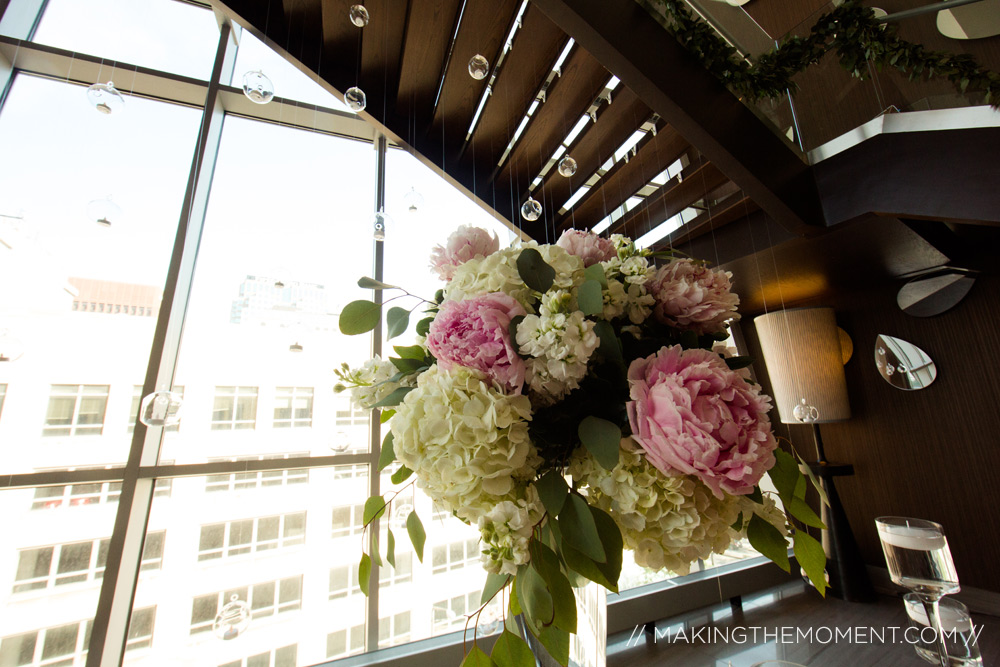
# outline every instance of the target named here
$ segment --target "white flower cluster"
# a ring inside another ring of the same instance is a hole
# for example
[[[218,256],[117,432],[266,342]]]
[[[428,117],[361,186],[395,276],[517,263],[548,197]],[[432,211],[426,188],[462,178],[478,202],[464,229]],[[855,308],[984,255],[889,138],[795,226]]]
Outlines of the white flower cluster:
[[[528,422],[531,418],[531,404],[526,396],[506,395],[494,388],[482,373],[461,366],[447,371],[436,365],[420,375],[416,388],[407,394],[390,422],[396,459],[415,472],[418,485],[442,508],[469,522],[476,522],[499,503],[523,496],[522,486],[532,479],[541,460],[529,438]]]
[[[350,386],[338,384],[334,390],[350,389],[352,401],[355,405],[363,409],[370,409],[377,403],[401,386],[413,386],[408,378],[403,378],[402,382],[388,382],[389,379],[398,373],[398,369],[388,360],[383,360],[376,356],[363,364],[360,368],[352,369],[345,364],[337,371],[338,377]]]
[[[575,454],[570,465],[570,472],[577,482],[586,484],[590,503],[610,513],[622,531],[626,548],[633,549],[636,564],[655,569],[666,568],[679,574],[688,574],[692,562],[726,550],[741,535],[731,527],[742,512],[751,512],[755,503],[744,496],[727,496],[720,501],[704,484],[690,476],[668,477],[647,462],[640,447],[628,437],[621,443],[619,464],[612,470],[605,469],[582,449]],[[767,510],[762,510],[762,518],[769,519]]]
[[[594,323],[586,319],[582,312],[570,307],[573,300],[569,292],[560,291],[548,292],[539,307],[540,315],[527,315],[518,327],[516,339],[521,353],[533,357],[526,361],[526,380],[533,398],[542,405],[552,405],[577,387],[586,374],[588,361],[599,344],[599,339],[594,332]]]
[[[610,320],[626,315],[632,323],[638,325],[645,321],[650,315],[655,304],[655,298],[647,293],[643,284],[631,283],[625,284],[615,278],[608,278],[608,289],[603,291],[604,307],[602,315],[603,319]]]
[[[542,517],[544,509],[533,486],[527,487],[526,498],[515,501],[503,501],[498,504],[484,516],[480,517],[478,525],[482,536],[482,563],[487,572],[515,575],[517,571],[517,566],[526,563],[530,560],[529,545],[534,526]]]
[[[583,261],[556,245],[539,245],[532,240],[517,246],[501,250],[483,258],[475,258],[467,261],[456,268],[452,280],[444,289],[445,300],[459,300],[494,292],[502,292],[514,298],[530,313],[536,312],[534,304],[536,294],[523,283],[517,268],[517,260],[523,249],[532,248],[538,250],[545,262],[556,271],[552,289],[569,290],[583,282]]]

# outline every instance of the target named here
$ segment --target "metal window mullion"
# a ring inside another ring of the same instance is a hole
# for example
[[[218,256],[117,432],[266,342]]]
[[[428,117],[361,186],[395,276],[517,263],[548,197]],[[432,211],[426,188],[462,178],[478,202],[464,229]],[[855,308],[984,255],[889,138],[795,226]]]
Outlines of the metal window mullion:
[[[197,254],[204,223],[211,180],[217,158],[224,114],[219,97],[219,89],[223,78],[231,74],[236,48],[232,38],[232,25],[227,21],[220,26],[220,37],[211,79],[203,109],[203,118],[195,149],[153,341],[142,395],[153,393],[158,386],[171,387]],[[86,667],[117,667],[123,662],[127,634],[138,577],[145,531],[154,494],[155,478],[140,476],[140,469],[157,463],[163,428],[148,428],[139,421],[135,427],[128,461],[125,468],[117,513],[92,632]]]
[[[379,567],[374,559],[369,581],[365,649],[367,653],[378,649],[379,629]],[[370,420],[371,440],[369,460],[369,492],[372,497],[381,495],[380,483],[381,476],[377,468],[381,447],[381,421],[375,416],[379,411],[373,408]],[[387,138],[380,134],[375,141],[376,159],[375,163],[376,173],[375,213],[385,210],[385,167],[387,147]],[[380,281],[384,279],[384,242],[374,240],[374,279]],[[382,355],[382,322],[381,318],[372,333],[372,350],[374,355]],[[380,527],[380,519],[375,519],[370,526],[368,545],[370,552],[377,547],[377,539]],[[383,297],[382,291],[374,290],[373,300],[381,309]]]

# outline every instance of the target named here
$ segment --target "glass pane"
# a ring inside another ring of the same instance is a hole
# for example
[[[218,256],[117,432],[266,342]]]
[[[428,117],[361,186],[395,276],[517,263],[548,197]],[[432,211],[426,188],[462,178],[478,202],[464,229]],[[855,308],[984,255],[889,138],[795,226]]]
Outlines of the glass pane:
[[[0,364],[0,382],[8,385],[9,402],[17,401],[18,409],[7,409],[0,423],[0,443],[19,442],[19,447],[0,447],[0,474],[125,463],[131,437],[121,425],[131,422],[132,391],[144,376],[157,317],[90,310],[89,304],[144,305],[154,314],[159,307],[201,114],[193,109],[142,99],[130,99],[128,112],[105,117],[88,105],[83,87],[21,74],[16,77],[0,116],[0,141],[4,155],[0,170],[0,324],[24,344],[24,354],[16,361]],[[122,215],[110,217],[111,227],[99,225],[90,202],[105,202],[109,194]],[[108,377],[121,378],[113,385],[105,384]],[[73,309],[74,301],[89,307]]]
[[[374,243],[368,223],[374,197],[374,151],[370,144],[233,117],[226,118],[177,369],[177,382],[186,386],[184,426],[178,433],[166,433],[162,457],[180,463],[203,462],[214,458],[330,455],[340,451],[338,433],[345,430],[355,448],[367,450],[369,410],[347,429],[334,416],[349,399],[332,391],[336,378],[330,370],[346,361],[357,366],[370,355],[370,335],[347,337],[339,333],[338,314],[345,303],[371,294],[355,286],[358,276],[371,273]],[[289,388],[312,388],[311,429],[276,425],[273,416],[283,408]]]
[[[95,552],[102,540],[109,538],[113,529],[116,505],[107,505],[82,508],[66,503],[40,511],[35,509],[36,498],[51,498],[66,491],[66,486],[0,491],[0,511],[4,524],[4,538],[0,542],[0,563],[8,564],[0,570],[0,665],[32,665],[43,659],[59,664],[63,662],[83,664],[82,653],[86,648],[82,640],[88,623],[96,611],[101,582]]]
[[[173,0],[49,0],[34,39],[39,43],[122,62],[205,80],[210,77],[219,38],[218,25],[211,9]],[[115,72],[109,64],[101,81],[114,79],[119,90],[127,90],[133,73],[131,68]]]
[[[333,537],[330,528],[334,506],[342,499],[365,498],[369,478],[335,475],[343,469],[326,467],[310,470],[310,484],[295,484],[272,487],[260,485],[250,489],[210,490],[208,476],[173,478],[170,496],[154,496],[148,527],[150,537],[163,531],[162,568],[140,573],[134,604],[136,610],[156,606],[155,627],[147,648],[125,652],[125,665],[163,664],[219,666],[267,653],[273,663],[282,655],[285,665],[312,665],[327,660],[326,637],[332,633],[343,632],[345,651],[354,639],[349,629],[365,617],[366,599],[349,578],[360,557],[360,540],[355,536]],[[233,594],[254,610],[250,624],[236,641],[222,641],[212,632],[212,623]],[[225,546],[217,546],[218,558],[200,561],[199,542],[209,527],[227,526]],[[233,550],[232,533],[251,536]],[[328,592],[333,581],[342,593],[332,599]],[[145,552],[148,557],[153,540],[146,538]],[[397,551],[406,540],[405,535],[397,540]],[[258,548],[266,541],[272,548]],[[363,629],[356,640],[363,643]],[[273,532],[277,517],[278,533]]]

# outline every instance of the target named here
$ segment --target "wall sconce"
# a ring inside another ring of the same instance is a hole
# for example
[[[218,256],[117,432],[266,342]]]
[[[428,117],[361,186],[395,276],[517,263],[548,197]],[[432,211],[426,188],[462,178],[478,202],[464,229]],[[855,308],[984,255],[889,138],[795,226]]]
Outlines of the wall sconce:
[[[809,466],[820,479],[830,504],[822,507],[822,520],[827,527],[823,534],[823,545],[827,556],[831,595],[850,601],[869,601],[875,597],[864,563],[834,485],[835,476],[853,475],[853,466],[846,464],[831,464],[826,460],[818,424],[848,420],[851,415],[843,367],[844,359],[839,333],[832,308],[799,308],[772,312],[754,319],[780,420],[784,423],[807,423],[812,425],[818,460]]]

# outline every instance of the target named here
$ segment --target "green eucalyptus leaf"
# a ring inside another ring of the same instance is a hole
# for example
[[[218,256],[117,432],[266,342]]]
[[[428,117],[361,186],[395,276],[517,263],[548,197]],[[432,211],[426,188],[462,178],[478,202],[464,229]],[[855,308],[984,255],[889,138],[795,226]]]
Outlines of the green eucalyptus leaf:
[[[584,418],[578,426],[578,436],[585,447],[604,468],[611,470],[619,463],[620,445],[622,437],[621,429],[615,424],[607,420],[590,415]]]
[[[807,489],[807,480],[806,476],[801,474],[801,470],[798,477],[794,488],[793,495],[795,498],[805,500]]]
[[[427,317],[418,321],[415,328],[418,335],[426,337],[428,335],[430,326],[434,320],[434,317]]]
[[[523,612],[518,601],[516,590],[517,586],[517,582],[516,577],[511,583],[511,588],[508,605],[510,616],[517,616],[522,614]]]
[[[396,567],[395,560],[395,539],[391,529],[387,529],[386,554],[386,561],[394,568]]]
[[[569,488],[562,474],[556,469],[551,469],[542,476],[535,484],[536,489],[543,504],[550,516],[556,516],[562,509],[567,496],[569,492]]]
[[[601,320],[595,323],[594,332],[598,337],[600,341],[599,349],[602,355],[617,366],[621,371],[625,372],[625,365],[620,341],[615,333],[614,329],[610,323],[603,320]]]
[[[529,562],[529,564],[518,567],[516,593],[520,607],[524,612],[527,620],[535,627],[541,627],[552,623],[554,614],[553,600],[542,577]]]
[[[617,584],[622,568],[624,543],[620,529],[612,517],[606,512],[592,505],[589,508],[608,559],[603,563],[595,563],[612,585],[607,587],[614,592],[617,592]]]
[[[409,310],[399,307],[392,307],[387,311],[386,318],[387,323],[386,332],[386,341],[398,336],[405,332],[409,323]]]
[[[361,590],[366,597],[369,595],[369,588],[372,566],[372,562],[368,554],[363,553],[359,564],[358,575],[358,580]]]
[[[824,529],[827,528],[820,518],[806,502],[802,498],[794,497],[785,504],[786,510],[794,517],[806,525],[817,528]]]
[[[822,545],[804,531],[796,531],[793,538],[793,550],[797,561],[818,591],[825,596],[827,585],[825,575],[826,557]]]
[[[391,475],[390,479],[393,484],[399,484],[406,480],[409,476],[413,474],[413,471],[404,465],[398,469]]]
[[[399,287],[382,282],[369,277],[363,277],[358,280],[358,287],[366,289],[378,290],[389,289],[400,289]]]
[[[414,387],[399,387],[381,400],[374,404],[374,407],[382,408],[383,407],[394,407],[400,404],[407,393],[416,388]]]
[[[461,667],[492,667],[490,657],[484,652],[474,643],[470,651],[464,658],[460,666]]]
[[[559,527],[564,543],[568,544],[596,562],[606,562],[607,555],[601,542],[594,519],[587,502],[578,493],[571,493],[567,498],[563,508],[558,517]]]
[[[739,370],[751,366],[753,363],[753,358],[748,356],[735,356],[726,358],[725,362],[729,369],[734,370]]]
[[[495,667],[535,667],[535,658],[528,644],[520,637],[505,629],[497,640],[491,653],[491,658]]]
[[[405,359],[412,359],[421,361],[425,361],[426,354],[424,348],[419,345],[414,345],[412,346],[394,346],[393,349],[400,358]]]
[[[544,261],[540,252],[534,248],[526,248],[521,251],[516,262],[520,277],[527,287],[538,292],[545,293],[552,286],[555,276],[555,270]]]
[[[608,282],[604,268],[600,263],[596,263],[584,269],[584,276],[586,280],[596,280],[602,288],[608,288]]]
[[[377,469],[378,471],[382,471],[392,463],[395,459],[393,443],[393,434],[390,430],[384,438],[381,446]]]
[[[600,283],[595,280],[585,280],[578,289],[577,298],[580,309],[585,315],[596,316],[603,313],[603,297]]]
[[[381,410],[380,415],[380,423],[384,424],[389,421],[396,411],[391,409],[387,409],[385,410]]]
[[[423,358],[419,359],[401,358],[390,357],[389,360],[399,371],[398,375],[406,375],[427,367]]]
[[[806,475],[814,489],[816,490],[820,498],[820,502],[824,505],[829,506],[829,499],[825,489],[821,481],[814,473],[810,465],[796,452],[795,457],[798,462],[798,466],[801,473]]]
[[[380,554],[378,539],[377,535],[372,535],[372,552],[371,556],[373,565],[381,567],[383,564]]]
[[[510,580],[510,575],[499,573],[488,573],[481,596],[481,605],[485,605],[501,590],[505,587]]]
[[[742,531],[743,527],[744,519],[743,514],[741,511],[733,524],[731,524],[731,529],[738,531]]]
[[[384,499],[380,496],[372,496],[367,499],[364,506],[363,515],[363,524],[367,526],[374,520],[383,514],[386,504]]]
[[[339,319],[339,326],[342,333],[346,335],[356,335],[366,333],[373,330],[377,326],[381,316],[381,306],[369,300],[357,300],[349,303],[342,310]]]
[[[771,479],[783,502],[793,497],[796,484],[800,475],[797,464],[795,462],[793,457],[783,450],[777,449],[773,451],[776,461],[775,465],[767,472]]]
[[[519,346],[517,342],[517,329],[521,322],[525,319],[525,315],[518,315],[511,318],[508,328],[509,330],[509,334],[512,346],[518,353],[520,356]]]
[[[757,504],[763,504],[763,495],[759,486],[755,486],[752,492],[746,497]]]
[[[747,528],[747,536],[752,547],[772,561],[786,572],[790,572],[790,566],[787,551],[788,546],[784,536],[772,525],[755,514],[751,518]]]
[[[561,665],[567,665],[569,660],[569,633],[561,629],[554,626],[549,626],[542,629],[537,636],[551,657]]]
[[[422,563],[423,553],[426,536],[422,523],[415,511],[411,511],[407,518],[406,523],[407,531],[414,549],[419,561]]]

